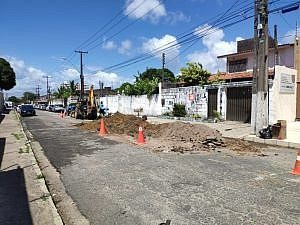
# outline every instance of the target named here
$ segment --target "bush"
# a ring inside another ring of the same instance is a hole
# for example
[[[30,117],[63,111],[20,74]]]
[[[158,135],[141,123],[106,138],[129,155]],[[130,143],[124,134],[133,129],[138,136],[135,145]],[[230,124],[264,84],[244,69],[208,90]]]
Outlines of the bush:
[[[177,117],[185,117],[187,113],[185,107],[185,105],[181,104],[176,104],[175,102],[173,110],[173,115]]]

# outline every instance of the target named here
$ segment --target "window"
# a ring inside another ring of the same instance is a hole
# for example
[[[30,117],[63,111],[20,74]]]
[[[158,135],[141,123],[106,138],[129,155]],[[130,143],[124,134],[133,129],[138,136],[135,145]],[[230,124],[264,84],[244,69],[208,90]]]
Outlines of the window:
[[[229,63],[229,67],[228,72],[230,73],[239,72],[246,71],[247,65],[247,59],[240,59],[242,60],[230,61]]]

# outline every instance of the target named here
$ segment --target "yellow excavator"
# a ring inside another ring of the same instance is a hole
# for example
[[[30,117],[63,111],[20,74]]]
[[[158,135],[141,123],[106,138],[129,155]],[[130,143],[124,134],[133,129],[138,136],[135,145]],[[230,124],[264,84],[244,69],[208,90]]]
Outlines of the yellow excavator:
[[[94,95],[93,84],[90,88],[88,98],[89,99],[85,99],[78,102],[75,109],[74,114],[73,114],[76,119],[90,119],[92,120],[97,118],[97,110],[96,103]]]

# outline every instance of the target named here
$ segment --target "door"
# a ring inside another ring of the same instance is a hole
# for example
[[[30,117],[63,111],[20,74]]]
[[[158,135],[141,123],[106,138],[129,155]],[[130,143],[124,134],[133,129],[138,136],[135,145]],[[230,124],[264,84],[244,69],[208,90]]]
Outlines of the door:
[[[218,89],[208,89],[208,114],[208,118],[213,118],[214,116],[214,111],[217,111],[217,97]]]
[[[252,92],[252,88],[249,86],[245,87],[231,87],[227,89],[227,105],[226,116],[226,120],[235,121],[240,121],[249,123],[251,120],[251,108]]]

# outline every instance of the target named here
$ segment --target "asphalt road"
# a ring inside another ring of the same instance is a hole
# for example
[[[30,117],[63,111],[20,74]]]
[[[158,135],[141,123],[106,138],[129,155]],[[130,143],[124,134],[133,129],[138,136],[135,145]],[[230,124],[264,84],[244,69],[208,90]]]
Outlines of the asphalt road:
[[[106,138],[99,138],[96,132],[88,133],[77,128],[72,125],[79,122],[69,118],[61,120],[57,114],[42,111],[38,111],[36,117],[29,117],[23,118],[24,123],[33,135],[35,139],[39,141],[47,157],[61,174],[61,178],[69,194],[78,205],[80,210],[92,224],[107,225],[157,225],[170,220],[172,225],[225,224],[231,225],[250,224],[283,224],[296,225],[300,224],[300,177],[294,176],[289,173],[296,160],[296,151],[291,149],[270,148],[265,151],[266,157],[261,157],[254,155],[240,155],[227,151],[193,154],[156,153],[110,140]]]

